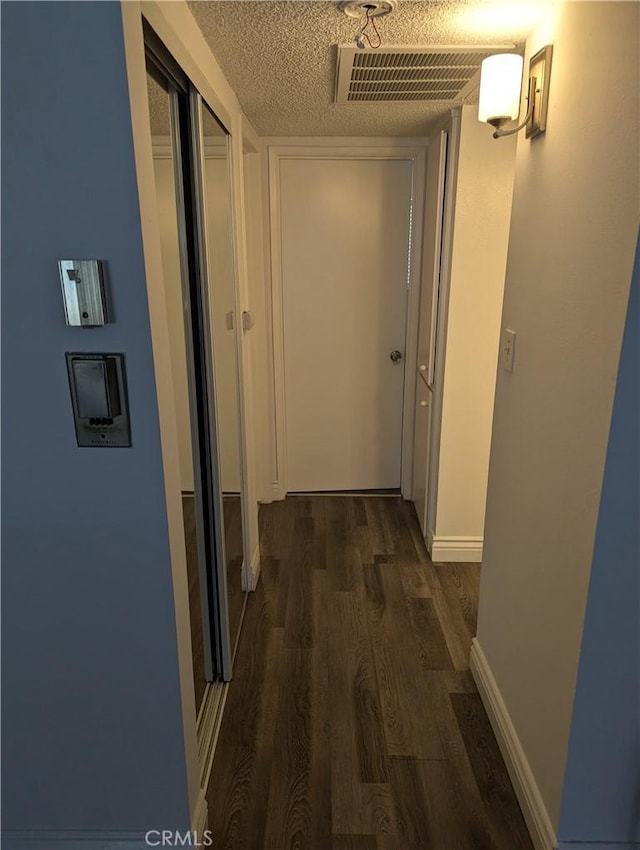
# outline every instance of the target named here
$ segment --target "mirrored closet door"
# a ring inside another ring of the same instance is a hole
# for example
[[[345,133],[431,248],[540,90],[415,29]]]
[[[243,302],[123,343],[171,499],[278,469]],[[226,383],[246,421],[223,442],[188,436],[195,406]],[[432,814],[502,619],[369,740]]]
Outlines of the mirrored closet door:
[[[236,302],[229,145],[231,136],[194,89],[191,102],[202,178],[197,181],[202,188],[200,214],[206,239],[204,244],[214,371],[219,466],[218,470],[222,501],[221,539],[224,545],[223,559],[225,564],[227,601],[232,655],[238,639],[245,599],[242,587],[243,547],[242,471],[238,356],[238,317]]]
[[[196,716],[200,715],[213,682],[231,679],[233,650],[237,641],[245,600],[242,589],[243,545],[241,442],[238,384],[236,318],[228,145],[230,138],[168,54],[146,32],[148,89],[158,218],[169,341],[183,513]]]

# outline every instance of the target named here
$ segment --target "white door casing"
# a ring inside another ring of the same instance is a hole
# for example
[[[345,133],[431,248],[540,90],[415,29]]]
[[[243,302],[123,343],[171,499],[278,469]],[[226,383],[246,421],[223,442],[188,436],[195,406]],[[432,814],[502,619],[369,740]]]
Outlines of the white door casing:
[[[278,474],[273,493],[282,499],[287,491],[391,488],[401,485],[404,493],[410,488],[417,331],[417,292],[420,240],[409,240],[410,217],[413,213],[413,233],[421,234],[424,148],[372,146],[362,149],[327,146],[320,148],[273,148],[269,150],[272,259],[272,291],[276,417],[276,463]],[[388,357],[395,348],[404,354],[402,362],[396,365]],[[409,277],[408,299],[412,306],[407,315],[407,288]]]
[[[427,515],[431,421],[433,410],[433,396],[431,391],[435,378],[436,348],[436,332],[439,309],[440,281],[447,150],[447,133],[443,130],[429,142],[427,161],[422,276],[419,311],[416,397],[413,455],[412,497],[424,537],[428,532],[428,520]]]
[[[423,246],[423,269],[420,299],[418,338],[418,360],[419,368],[429,386],[433,385],[435,373],[436,334],[440,280],[442,238],[447,148],[447,132],[441,131],[429,145],[426,170],[425,227]]]
[[[453,235],[460,138],[461,108],[454,108],[445,124],[447,136],[446,174],[442,215],[442,228],[439,270],[438,298],[436,317],[434,367],[431,404],[431,417],[428,449],[426,507],[427,548],[431,551],[436,520],[439,472],[446,344],[453,242]],[[430,147],[433,143],[433,139],[429,140]]]
[[[427,504],[428,460],[430,441],[432,406],[432,392],[422,377],[418,376],[416,387],[415,410],[412,498],[423,535],[426,536],[427,522],[426,510]]]

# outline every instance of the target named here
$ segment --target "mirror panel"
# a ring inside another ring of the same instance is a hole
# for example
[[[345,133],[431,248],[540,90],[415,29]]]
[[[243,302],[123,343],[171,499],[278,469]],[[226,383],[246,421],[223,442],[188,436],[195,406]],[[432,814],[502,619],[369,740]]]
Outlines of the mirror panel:
[[[198,525],[202,522],[196,495],[197,489],[194,462],[194,404],[190,395],[193,367],[189,362],[191,355],[188,343],[189,311],[188,286],[185,281],[186,262],[181,245],[180,220],[184,213],[179,196],[181,166],[177,157],[173,138],[171,94],[147,73],[148,91],[154,148],[154,172],[163,269],[163,281],[168,328],[175,415],[177,429],[181,495],[184,525],[194,686],[197,716],[204,699],[207,683],[212,677],[209,641],[205,641],[208,618],[205,612],[208,603],[206,589],[202,587],[203,557]]]
[[[207,238],[208,285],[213,347],[220,474],[223,506],[223,519],[230,635],[232,649],[236,644],[241,622],[244,599],[242,588],[243,547],[242,484],[240,409],[238,374],[237,337],[239,321],[236,311],[235,276],[232,229],[232,204],[229,159],[229,135],[202,101],[203,150],[204,154],[204,197]]]

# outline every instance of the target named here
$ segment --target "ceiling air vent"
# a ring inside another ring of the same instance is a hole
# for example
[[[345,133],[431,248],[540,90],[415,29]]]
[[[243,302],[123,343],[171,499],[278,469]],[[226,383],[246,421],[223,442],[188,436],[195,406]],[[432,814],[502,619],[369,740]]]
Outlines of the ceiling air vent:
[[[375,50],[360,50],[352,46],[338,46],[338,60],[335,102],[442,101],[465,100],[477,87],[477,76],[483,59],[495,53],[513,51],[515,45],[484,45],[476,46],[381,47]]]

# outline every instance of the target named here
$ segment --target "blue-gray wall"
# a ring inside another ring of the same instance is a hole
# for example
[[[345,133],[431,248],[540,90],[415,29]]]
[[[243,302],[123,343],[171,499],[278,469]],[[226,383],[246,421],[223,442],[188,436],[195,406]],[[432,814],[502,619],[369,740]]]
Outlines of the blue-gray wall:
[[[2,710],[3,828],[145,829],[165,825],[183,829],[189,821],[173,603],[157,409],[127,87],[120,5],[114,2],[14,2],[2,4]],[[64,356],[66,351],[113,351],[126,353],[133,448],[104,450],[76,447]],[[99,258],[107,260],[116,322],[95,331],[65,327],[56,263],[59,258]]]
[[[640,244],[636,258],[614,404],[592,567],[565,779],[559,835],[561,842],[601,842],[607,849],[615,843],[634,842],[626,846],[640,847],[640,429],[639,402],[640,374]]]

